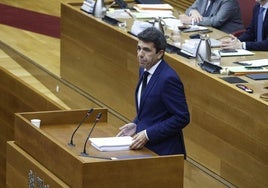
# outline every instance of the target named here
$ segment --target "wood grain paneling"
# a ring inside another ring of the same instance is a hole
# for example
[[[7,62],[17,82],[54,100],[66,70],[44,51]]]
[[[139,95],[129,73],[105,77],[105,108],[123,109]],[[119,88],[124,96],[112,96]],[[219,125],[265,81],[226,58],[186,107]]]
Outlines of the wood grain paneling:
[[[14,136],[14,112],[30,111],[49,110],[56,109],[60,109],[58,105],[54,102],[49,100],[46,96],[41,96],[38,91],[33,89],[30,85],[22,82],[8,72],[1,68],[0,69],[0,78],[1,82],[0,87],[0,96],[1,100],[0,101],[1,119],[0,132],[1,150],[1,154],[0,165],[2,174],[1,178],[0,187],[5,187],[5,178],[6,146],[6,141],[13,140]]]
[[[30,185],[37,187],[43,185],[47,185],[50,187],[58,187],[65,188],[70,187],[67,185],[61,180],[47,169],[35,159],[15,144],[14,141],[9,141],[7,144],[7,156],[8,160],[7,165],[7,176],[6,180],[7,184],[6,187],[8,188],[12,188],[16,187],[25,188],[30,187]],[[30,178],[34,178],[32,179],[32,184],[30,184]],[[13,180],[16,179],[16,181]]]
[[[72,80],[72,83],[81,89],[89,93],[92,93],[94,97],[98,99],[108,106],[116,110],[116,111],[123,106],[125,106],[124,112],[122,114],[129,117],[134,116],[134,97],[129,93],[134,93],[136,87],[131,87],[136,84],[138,71],[137,69],[136,56],[132,51],[136,51],[135,37],[132,38],[125,34],[116,31],[109,25],[102,30],[102,23],[83,13],[75,11],[69,11],[64,5],[62,8],[62,17],[70,17],[67,19],[62,19],[61,24],[62,33],[61,36],[62,40],[61,45],[61,54],[65,54],[61,58],[61,72],[62,78],[68,81]],[[82,75],[87,75],[87,77],[77,75],[75,69]],[[96,47],[90,49],[88,44],[89,44]],[[92,18],[92,22],[88,20]],[[119,37],[123,40],[118,40]],[[80,24],[84,26],[82,28]]]

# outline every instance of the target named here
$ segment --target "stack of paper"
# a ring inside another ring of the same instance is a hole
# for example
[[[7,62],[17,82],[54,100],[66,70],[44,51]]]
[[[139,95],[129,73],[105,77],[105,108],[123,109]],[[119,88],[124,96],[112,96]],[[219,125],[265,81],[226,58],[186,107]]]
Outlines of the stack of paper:
[[[211,46],[212,47],[220,47],[221,45],[221,41],[213,38],[210,38]]]
[[[190,32],[203,31],[208,30],[208,28],[203,26],[194,25],[190,25],[190,28],[182,30],[184,31],[182,32]]]
[[[175,18],[175,16],[174,16],[172,11],[157,11],[153,10],[155,11],[148,11],[136,12],[132,12],[132,14],[135,18],[140,19],[153,18],[157,18],[161,17],[162,18]]]
[[[88,13],[92,14],[93,13],[93,9],[95,4],[95,1],[93,0],[85,0],[83,3],[83,5],[81,7],[82,10]]]
[[[140,19],[141,18],[154,18],[158,17],[167,18],[169,17],[174,18],[176,17],[173,14],[173,10],[172,12],[173,7],[171,5],[167,4],[138,4],[133,7],[137,12],[132,12],[135,17],[136,18]]]
[[[90,138],[91,144],[93,146],[100,151],[114,151],[129,150],[129,147],[133,141],[132,137],[128,136],[123,136],[125,137],[112,137],[94,138]]]
[[[217,50],[219,54],[223,57],[234,56],[245,56],[254,55],[254,53],[250,51],[243,49],[236,49],[236,50],[232,52],[230,51],[231,52],[227,52],[219,51]]]
[[[138,4],[134,6],[135,7],[132,7],[138,11],[145,10],[173,10],[173,7],[171,5],[167,4]]]
[[[119,18],[124,19],[128,19],[132,18],[126,9],[109,9],[109,11],[107,11],[106,15],[113,18],[117,19]]]
[[[181,50],[182,52],[187,54],[193,57],[196,57],[197,53],[197,49],[200,41],[200,39],[188,39],[190,40],[185,40],[185,41],[182,45],[182,50]]]
[[[132,15],[137,19],[155,18],[160,18],[158,17],[165,18],[175,18],[175,16],[174,16],[172,11],[149,11],[145,10],[145,11],[136,12],[132,12]]]
[[[238,64],[251,67],[259,67],[268,66],[268,59],[258,59],[256,60],[251,60],[243,61],[235,62]]]
[[[163,21],[164,21],[166,26],[170,29],[174,31],[178,31],[178,27],[182,25],[181,21],[179,19],[173,18],[169,18],[171,17],[165,18],[164,16]]]
[[[221,44],[222,43],[218,40],[213,38],[209,38],[211,47],[214,48],[215,47],[219,47]],[[199,44],[200,40],[201,39],[186,39],[185,42],[186,43],[196,44],[195,43]],[[216,51],[216,54],[218,54],[218,51]]]
[[[227,71],[231,73],[232,74],[239,75],[250,74],[263,73],[267,73],[268,71],[268,69],[266,69],[262,67],[253,67],[247,66],[249,67],[243,66],[226,66],[228,67],[224,67],[222,68],[229,70]]]

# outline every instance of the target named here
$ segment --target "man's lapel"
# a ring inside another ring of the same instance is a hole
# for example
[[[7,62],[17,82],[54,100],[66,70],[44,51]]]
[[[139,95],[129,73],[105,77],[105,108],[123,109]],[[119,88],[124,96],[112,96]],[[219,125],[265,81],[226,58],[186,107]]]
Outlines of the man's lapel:
[[[152,89],[156,83],[159,78],[159,75],[163,69],[164,68],[162,68],[164,64],[163,59],[162,61],[157,68],[153,74],[151,78],[142,95],[141,94],[140,104],[139,113],[142,109],[145,101],[146,101],[147,97],[150,97],[150,93],[152,90]]]

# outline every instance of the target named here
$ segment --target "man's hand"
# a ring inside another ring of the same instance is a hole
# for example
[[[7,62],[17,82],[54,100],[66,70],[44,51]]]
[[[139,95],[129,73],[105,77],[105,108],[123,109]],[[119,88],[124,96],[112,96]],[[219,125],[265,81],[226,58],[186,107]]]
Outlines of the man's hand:
[[[187,24],[191,24],[191,17],[188,16],[184,14],[180,14],[182,15],[179,15],[179,20],[182,22],[180,23]]]
[[[202,16],[197,10],[193,9],[194,10],[191,10],[189,15],[190,15],[192,22],[196,23],[200,23],[198,22],[202,21],[203,17]]]
[[[229,35],[228,38],[224,38],[220,40],[222,42],[221,47],[223,49],[242,49],[242,42],[234,36],[233,35]]]
[[[203,17],[202,16],[197,10],[194,9],[190,11],[189,16],[188,16],[184,14],[179,15],[179,17],[180,21],[184,24],[190,24],[194,25],[200,23],[198,22],[202,21]]]
[[[118,129],[121,131],[115,136],[131,136],[135,134],[137,125],[134,123],[130,123],[126,124]]]
[[[138,133],[133,137],[133,141],[131,145],[130,144],[130,149],[136,150],[138,149],[142,149],[147,142],[148,141],[146,135],[145,131],[145,130]]]

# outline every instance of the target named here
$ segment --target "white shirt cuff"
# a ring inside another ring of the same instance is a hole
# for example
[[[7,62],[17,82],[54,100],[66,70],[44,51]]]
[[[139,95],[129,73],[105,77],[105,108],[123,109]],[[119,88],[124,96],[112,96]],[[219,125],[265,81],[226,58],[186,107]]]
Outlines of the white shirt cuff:
[[[246,43],[244,42],[242,42],[242,49],[246,49]]]
[[[148,131],[144,130],[146,138],[147,138],[148,141],[149,139],[147,133],[147,132]]]

